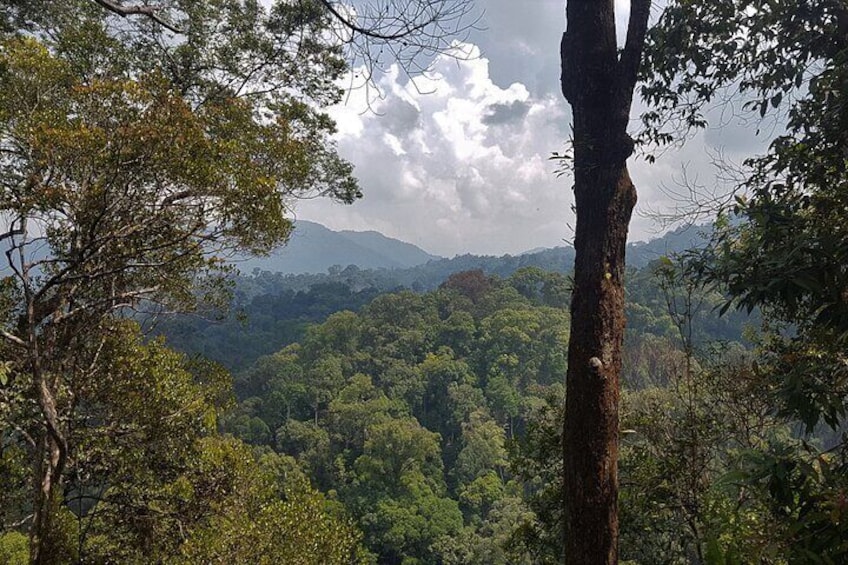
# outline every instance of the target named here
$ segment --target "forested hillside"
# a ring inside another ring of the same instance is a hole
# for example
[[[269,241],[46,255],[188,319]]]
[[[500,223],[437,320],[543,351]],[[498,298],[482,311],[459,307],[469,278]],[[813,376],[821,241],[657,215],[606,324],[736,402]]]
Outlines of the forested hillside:
[[[347,510],[364,537],[367,559],[377,563],[507,564],[562,563],[561,450],[564,355],[570,324],[564,305],[570,296],[568,277],[527,267],[504,279],[473,270],[452,275],[437,290],[419,294],[407,290],[381,294],[360,308],[333,313],[322,323],[308,325],[300,339],[260,358],[233,376],[238,404],[222,418],[222,429],[265,453],[296,460],[296,470]],[[622,559],[636,563],[710,562],[721,555],[744,564],[768,555],[796,554],[794,529],[803,514],[787,513],[774,501],[793,492],[770,477],[778,471],[810,481],[801,511],[827,502],[827,491],[818,491],[813,470],[772,468],[785,460],[802,462],[812,443],[836,446],[840,438],[821,427],[815,435],[800,436],[795,420],[774,411],[774,384],[755,360],[769,344],[756,337],[761,321],[738,312],[718,315],[728,299],[696,284],[667,258],[628,275],[628,329],[625,351],[621,465]]]
[[[271,251],[268,256],[234,257],[233,265],[248,276],[256,271],[287,275],[321,275],[328,271],[337,272],[353,266],[359,269],[395,271],[386,277],[395,279],[397,285],[431,290],[443,281],[445,277],[454,272],[479,268],[491,274],[506,276],[521,266],[534,266],[563,273],[572,268],[574,253],[570,245],[547,249],[536,249],[519,255],[489,256],[459,255],[453,258],[444,258],[430,254],[411,244],[384,236],[378,232],[335,231],[313,222],[300,220],[294,223],[293,233],[285,245]],[[640,268],[661,257],[704,245],[711,231],[710,225],[685,225],[646,242],[635,242],[628,245],[628,261],[631,266]]]
[[[549,521],[554,484],[558,441],[543,436],[559,432],[544,426],[556,421],[563,396],[562,378],[569,325],[565,308],[569,293],[567,277],[530,268],[503,279],[474,271],[453,275],[437,290],[422,294],[405,291],[380,295],[359,310],[333,313],[325,322],[307,328],[302,339],[260,359],[234,377],[239,405],[222,420],[223,429],[251,444],[297,460],[299,467],[319,490],[331,493],[350,512],[365,535],[364,543],[378,563],[431,563],[480,564],[553,562],[557,559],[556,524]],[[679,297],[677,288],[664,288],[657,267],[632,273],[631,332],[628,340],[626,378],[637,418],[648,418],[651,426],[663,427],[664,412],[650,399],[661,400],[671,409],[676,404],[687,355],[674,317],[668,313],[667,298]],[[721,339],[723,356],[745,356],[745,347],[740,343],[744,316],[719,320],[712,309],[721,303],[721,296],[707,296],[696,315],[712,320],[694,333],[691,344],[700,351]],[[645,467],[648,454],[633,452],[634,473],[655,472]],[[640,477],[632,496],[640,500],[648,477]],[[634,519],[650,521],[647,509],[634,509]],[[662,448],[653,437],[644,437],[654,450]],[[666,532],[653,551],[675,534]]]
[[[163,320],[155,329],[157,333],[168,336],[169,343],[181,351],[203,355],[233,370],[242,369],[261,355],[270,353],[301,338],[308,324],[322,321],[332,313],[342,310],[356,311],[382,293],[404,289],[420,292],[434,290],[453,274],[478,269],[485,274],[506,278],[523,269],[540,269],[546,272],[567,274],[573,261],[573,249],[556,248],[515,256],[508,255],[497,257],[467,255],[435,260],[408,269],[368,269],[352,265],[331,267],[326,273],[287,274],[263,271],[231,277],[232,299],[228,308],[210,310]],[[640,298],[657,284],[644,275],[635,274],[639,269],[646,274],[649,263],[667,255],[682,252],[702,243],[712,228],[691,226],[678,229],[646,243],[642,242],[631,244],[633,278],[630,291]],[[738,339],[738,331],[727,335],[707,329],[707,333],[717,339]],[[653,309],[662,302],[653,296]],[[734,320],[727,323],[732,327],[738,323]]]
[[[848,4],[843,0],[668,0],[664,3],[564,0],[568,24],[559,44],[530,45],[551,30],[550,2],[490,2],[500,33],[487,45],[505,61],[490,59],[468,36],[483,20],[466,0],[158,0],[0,0],[0,565],[138,564],[435,565],[848,564]],[[518,255],[439,258],[375,232],[335,232],[304,222],[316,239],[296,253],[315,273],[285,274],[262,268],[294,236],[296,207],[353,204],[366,189],[377,195],[349,225],[384,225],[461,253],[466,240],[490,250],[520,249],[559,237],[572,206],[574,245]],[[701,179],[673,166],[641,170],[706,126],[728,124],[758,135],[757,151],[734,147],[738,163],[712,153],[718,186],[705,201]],[[626,244],[640,177],[677,183],[683,192],[664,195],[673,219],[711,216],[710,227],[677,230],[651,242]],[[570,134],[570,142],[549,158],[574,187],[556,186],[544,156]],[[638,134],[629,111],[636,93],[645,105]],[[549,91],[555,75],[572,112],[564,112]],[[354,116],[341,102],[352,100],[374,114]],[[448,88],[428,90],[437,77]]]

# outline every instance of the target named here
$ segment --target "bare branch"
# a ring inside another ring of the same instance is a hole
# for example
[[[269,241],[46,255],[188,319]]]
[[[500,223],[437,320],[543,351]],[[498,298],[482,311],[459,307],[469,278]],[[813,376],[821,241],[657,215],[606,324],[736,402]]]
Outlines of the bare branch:
[[[2,524],[3,530],[10,530],[18,528],[22,526],[33,519],[33,514],[28,514],[19,520],[15,522],[7,524]]]
[[[108,10],[122,17],[128,17],[134,15],[140,15],[148,18],[169,30],[175,33],[184,33],[181,29],[163,19],[158,13],[162,8],[158,6],[146,5],[138,5],[124,6],[110,0],[93,0],[94,2]]]
[[[7,340],[16,345],[22,347],[26,347],[26,343],[20,338],[4,330],[0,329],[0,335]]]
[[[369,104],[372,98],[382,98],[382,93],[373,78],[389,66],[396,63],[402,73],[411,78],[428,72],[437,55],[445,55],[461,60],[471,59],[474,55],[472,51],[463,49],[462,45],[473,30],[477,30],[483,12],[475,13],[474,3],[466,0],[369,0],[358,3],[348,12],[345,4],[331,0],[317,0],[337,23],[332,28],[339,41],[346,45],[350,65],[353,71],[348,91],[365,87]]]
[[[668,202],[662,209],[648,208],[640,212],[641,216],[650,218],[662,229],[674,226],[689,226],[714,219],[717,214],[731,206],[737,196],[745,191],[744,180],[749,172],[742,166],[729,159],[721,151],[709,152],[712,167],[716,171],[710,186],[700,181],[698,173],[690,173],[689,165],[685,163],[680,165],[680,171],[672,180],[671,184],[661,183],[659,188]]]
[[[105,306],[108,306],[110,310],[119,310],[122,308],[132,307],[136,301],[144,299],[149,295],[154,294],[162,288],[158,285],[149,287],[141,288],[130,291],[114,294],[97,301],[91,301],[64,313],[60,312],[56,313],[55,322],[61,322],[77,315],[81,313]]]
[[[351,18],[342,14],[335,8],[334,3],[328,0],[319,0],[334,17],[337,21],[350,30],[356,33],[379,40],[392,41],[404,38],[433,24],[437,19],[438,15],[432,15],[429,18],[417,23],[412,22],[409,26],[403,26],[398,31],[389,33],[384,33],[380,31],[380,27],[374,27],[368,28],[357,25]]]
[[[13,237],[19,235],[24,235],[24,231],[21,229],[12,229],[2,234],[0,234],[0,241],[3,241],[4,239]]]

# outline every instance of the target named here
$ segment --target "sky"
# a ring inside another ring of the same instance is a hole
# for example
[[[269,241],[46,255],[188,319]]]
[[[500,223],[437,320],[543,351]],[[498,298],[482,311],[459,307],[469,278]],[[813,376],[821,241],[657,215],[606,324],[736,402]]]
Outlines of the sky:
[[[467,253],[498,255],[563,245],[572,241],[574,223],[572,179],[567,173],[558,177],[551,153],[563,149],[570,132],[570,110],[559,90],[559,43],[565,24],[563,0],[476,0],[483,12],[478,31],[472,32],[463,47],[474,55],[464,61],[443,54],[433,61],[430,74],[413,81],[394,64],[374,79],[382,97],[366,105],[366,90],[352,91],[343,103],[329,110],[338,123],[338,152],[353,164],[365,197],[349,207],[321,199],[298,202],[295,208],[296,218],[319,222],[332,229],[374,230],[446,257]],[[640,198],[630,228],[630,241],[650,240],[669,227],[656,219],[656,212],[673,212],[680,204],[671,193],[679,192],[682,179],[701,186],[704,193],[727,190],[728,183],[717,177],[711,156],[719,154],[734,163],[763,148],[763,140],[755,135],[756,128],[725,109],[713,112],[715,126],[697,135],[680,148],[666,150],[653,165],[640,158],[628,162]],[[619,37],[625,34],[629,0],[616,0]],[[637,101],[631,116],[638,116],[641,106]]]

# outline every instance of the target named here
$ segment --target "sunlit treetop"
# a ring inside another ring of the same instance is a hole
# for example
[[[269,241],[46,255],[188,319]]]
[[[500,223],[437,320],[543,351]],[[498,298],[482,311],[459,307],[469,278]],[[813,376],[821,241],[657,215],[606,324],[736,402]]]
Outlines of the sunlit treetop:
[[[122,19],[90,1],[18,3],[7,8],[0,53],[0,171],[0,209],[7,221],[2,236],[16,249],[50,251],[47,258],[34,262],[15,254],[12,262],[21,284],[32,286],[35,300],[47,301],[72,291],[77,302],[83,293],[112,307],[141,298],[176,298],[190,304],[192,274],[219,264],[220,252],[235,249],[264,252],[285,241],[291,230],[289,208],[294,198],[326,196],[348,203],[361,196],[350,165],[339,157],[330,138],[335,126],[321,108],[339,100],[341,92],[335,83],[345,67],[323,11],[311,3],[281,4],[268,11],[260,3],[220,0],[175,2],[165,14],[181,33],[174,33],[151,18]],[[50,277],[36,281],[33,268]]]

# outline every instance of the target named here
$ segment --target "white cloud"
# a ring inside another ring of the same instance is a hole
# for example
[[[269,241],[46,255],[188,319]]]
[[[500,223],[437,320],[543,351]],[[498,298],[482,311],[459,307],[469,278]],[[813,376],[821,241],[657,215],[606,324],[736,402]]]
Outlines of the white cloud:
[[[446,256],[461,253],[514,253],[541,246],[554,246],[571,239],[573,224],[571,178],[554,176],[556,165],[548,159],[552,151],[561,150],[570,132],[570,110],[559,92],[559,42],[565,24],[563,0],[487,0],[482,31],[473,37],[475,45],[465,45],[480,57],[465,62],[442,56],[434,62],[432,74],[412,81],[394,65],[376,81],[383,98],[375,100],[368,112],[366,89],[351,91],[346,104],[331,110],[337,121],[339,152],[355,164],[365,198],[349,208],[319,200],[300,203],[297,215],[339,229],[374,229]],[[676,206],[663,187],[674,188],[685,167],[689,176],[711,189],[716,180],[708,156],[712,148],[724,148],[733,159],[763,148],[750,124],[731,123],[732,127],[706,131],[685,145],[682,150],[669,151],[654,165],[636,159],[630,162],[630,171],[640,197],[630,230],[631,241],[657,236],[658,224],[644,212]],[[621,38],[626,29],[629,0],[616,0],[617,24]],[[641,108],[635,107],[631,115],[638,116]]]
[[[392,236],[411,241],[428,250],[445,255],[468,252],[489,253],[519,252],[541,245],[558,245],[567,234],[566,221],[570,211],[569,181],[554,177],[554,166],[546,156],[559,145],[566,116],[564,101],[552,95],[534,99],[525,85],[514,83],[504,88],[495,84],[489,75],[489,63],[483,56],[463,62],[444,56],[436,60],[431,77],[414,84],[394,68],[381,78],[377,85],[387,96],[372,103],[373,111],[364,113],[352,104],[332,110],[340,125],[338,139],[340,153],[358,166],[356,171],[366,198],[347,208],[316,200],[300,204],[298,216],[319,221],[338,229],[377,229]]]

